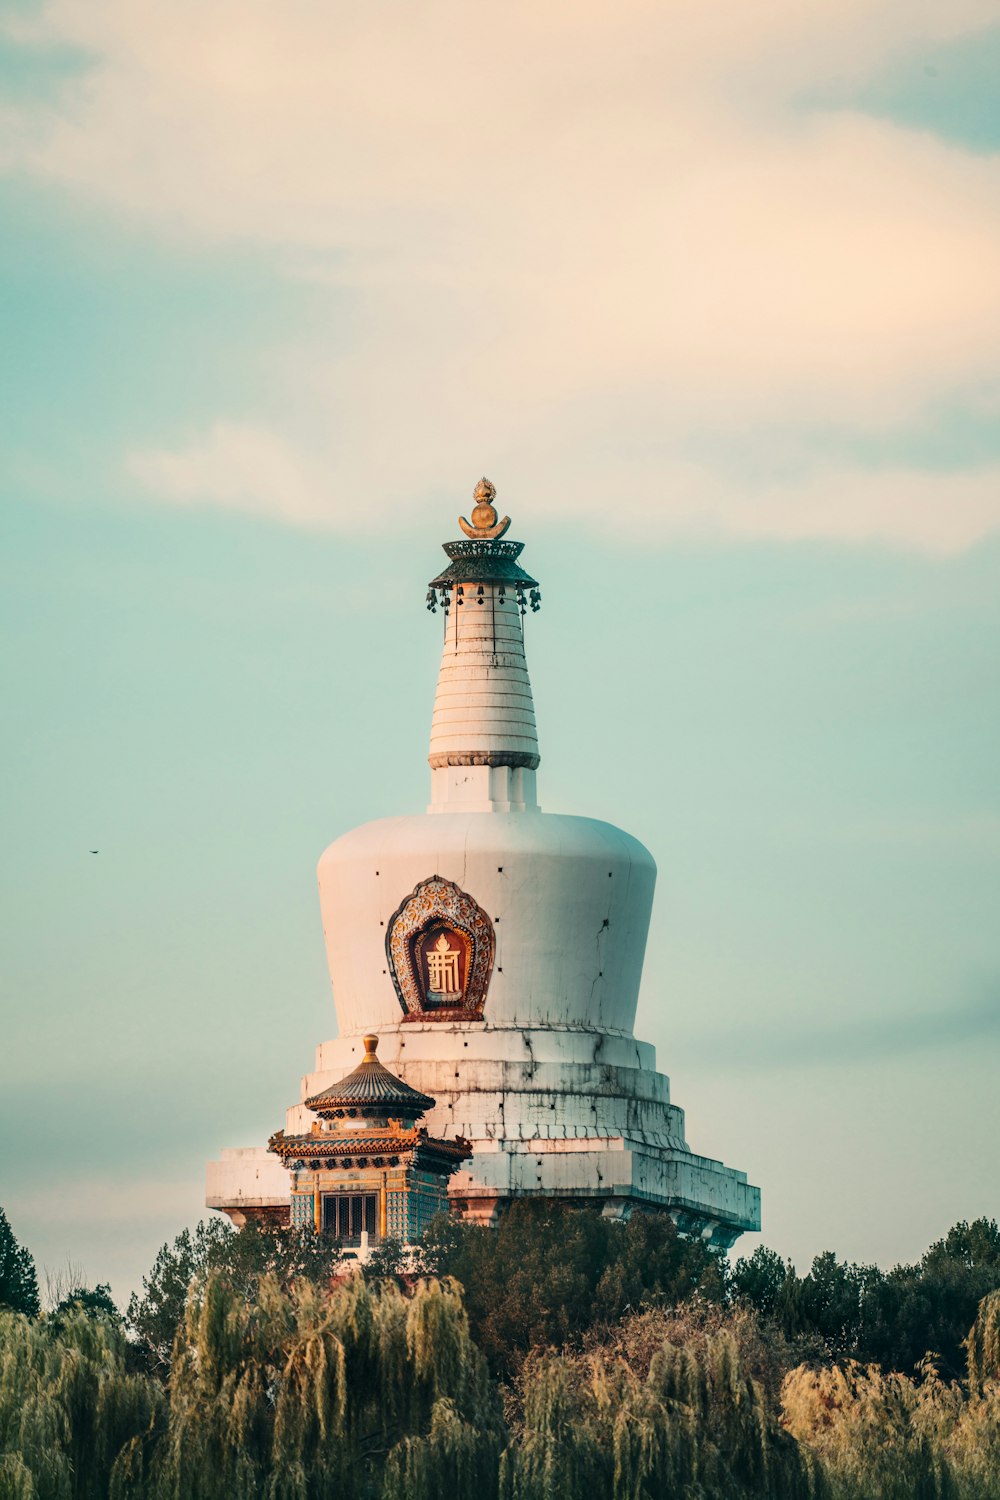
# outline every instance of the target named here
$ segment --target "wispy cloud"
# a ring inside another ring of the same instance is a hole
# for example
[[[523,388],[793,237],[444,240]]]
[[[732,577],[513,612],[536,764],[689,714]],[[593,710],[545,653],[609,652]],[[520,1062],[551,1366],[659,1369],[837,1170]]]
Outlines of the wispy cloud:
[[[182,505],[204,504],[267,514],[298,525],[335,524],[340,518],[318,474],[313,472],[308,462],[272,432],[249,424],[217,422],[201,440],[174,450],[160,448],[137,452],[126,461],[130,474],[159,498]]]
[[[656,537],[690,533],[886,542],[942,553],[963,549],[1000,525],[996,469],[938,475],[809,462],[793,482],[768,473],[737,481],[713,457],[722,437],[731,452],[746,434],[824,428],[844,437],[912,428],[946,395],[973,405],[1000,382],[1000,160],[854,110],[805,113],[795,101],[830,72],[861,84],[905,45],[916,51],[997,21],[993,0],[917,9],[899,0],[783,0],[728,12],[641,0],[573,7],[515,0],[500,11],[450,0],[359,7],[178,0],[167,9],[128,0],[53,0],[21,35],[82,50],[96,61],[58,101],[10,111],[7,164],[190,244],[252,242],[272,250],[277,273],[335,285],[328,316],[277,361],[274,420],[207,413],[202,438],[133,456],[130,471],[167,500],[244,508],[299,524],[353,524],[348,497],[393,498],[419,496],[449,475],[495,466],[560,512],[621,513],[629,495],[652,496]],[[279,413],[298,397],[304,414],[292,443]],[[349,338],[338,316],[345,291],[355,304]]]
[[[948,474],[903,470],[872,472],[856,469],[828,470],[781,484],[748,482],[738,488],[702,465],[662,462],[645,481],[630,472],[631,466],[607,461],[575,480],[568,494],[558,470],[541,456],[532,473],[531,517],[559,521],[571,510],[574,520],[607,531],[630,526],[654,543],[680,539],[831,541],[903,546],[937,556],[959,552],[1000,528],[1000,465]],[[239,509],[298,526],[356,532],[381,531],[385,519],[378,507],[358,504],[357,496],[365,491],[363,474],[333,454],[302,456],[272,431],[236,422],[215,424],[204,438],[181,448],[139,451],[127,459],[127,470],[148,492],[169,503]],[[425,519],[423,507],[410,505],[396,523],[417,528]],[[383,496],[391,492],[392,476],[386,475]],[[406,483],[416,478],[410,465]]]

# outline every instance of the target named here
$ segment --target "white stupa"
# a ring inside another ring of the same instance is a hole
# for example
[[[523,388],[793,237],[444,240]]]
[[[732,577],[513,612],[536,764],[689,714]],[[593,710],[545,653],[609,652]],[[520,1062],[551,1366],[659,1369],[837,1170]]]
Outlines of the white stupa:
[[[654,858],[635,838],[603,821],[540,812],[535,794],[539,749],[524,647],[524,615],[541,603],[537,584],[518,564],[523,544],[506,539],[509,519],[498,520],[491,483],[477,484],[471,522],[459,521],[465,537],[444,546],[450,564],[431,582],[427,608],[444,610],[444,642],[430,737],[432,800],[426,812],[370,822],[337,838],[319,861],[320,900],[340,1036],[317,1047],[315,1071],[302,1080],[300,1100],[312,1098],[357,1067],[365,1055],[364,1034],[378,1034],[380,1059],[396,1076],[435,1101],[423,1122],[431,1137],[467,1140],[472,1153],[449,1180],[451,1208],[487,1223],[515,1196],[541,1196],[600,1206],[607,1214],[626,1215],[638,1206],[667,1208],[681,1230],[727,1249],[743,1231],[760,1228],[760,1193],[741,1173],[689,1150],[682,1110],[670,1102],[669,1078],[656,1071],[654,1047],[635,1038],[633,1028],[655,882]],[[208,1167],[207,1202],[240,1222],[251,1215],[288,1216],[290,1173],[265,1147],[226,1151]],[[298,1138],[316,1126],[305,1103],[288,1110],[285,1133]]]

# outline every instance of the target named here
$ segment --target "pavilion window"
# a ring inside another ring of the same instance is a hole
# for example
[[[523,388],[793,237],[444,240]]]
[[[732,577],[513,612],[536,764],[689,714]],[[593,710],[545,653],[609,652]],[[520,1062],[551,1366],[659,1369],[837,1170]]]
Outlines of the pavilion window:
[[[377,1211],[377,1193],[336,1193],[324,1195],[322,1205],[322,1224],[325,1231],[335,1235],[346,1245],[359,1246],[362,1231],[366,1232],[372,1240],[376,1237]]]

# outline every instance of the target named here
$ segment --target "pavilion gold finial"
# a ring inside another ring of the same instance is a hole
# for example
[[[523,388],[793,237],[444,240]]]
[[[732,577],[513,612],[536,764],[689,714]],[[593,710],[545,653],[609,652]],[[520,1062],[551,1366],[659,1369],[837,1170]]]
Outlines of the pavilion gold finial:
[[[492,540],[501,537],[510,526],[510,517],[505,517],[499,521],[496,509],[492,503],[496,496],[496,489],[491,481],[484,477],[477,483],[472,496],[476,502],[472,512],[472,524],[459,516],[459,524],[465,534],[473,539]]]
[[[364,1036],[365,1056],[363,1060],[366,1062],[376,1061],[376,1055],[379,1038],[376,1035],[371,1034]]]

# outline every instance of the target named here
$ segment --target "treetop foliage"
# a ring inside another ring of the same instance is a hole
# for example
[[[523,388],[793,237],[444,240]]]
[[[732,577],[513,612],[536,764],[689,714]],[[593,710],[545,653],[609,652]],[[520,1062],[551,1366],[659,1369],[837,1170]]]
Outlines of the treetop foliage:
[[[774,1319],[786,1336],[814,1335],[823,1341],[827,1357],[879,1364],[885,1370],[912,1371],[928,1351],[933,1351],[944,1374],[957,1379],[965,1372],[964,1340],[983,1298],[1000,1287],[1000,1230],[995,1220],[983,1219],[958,1224],[931,1246],[916,1266],[898,1266],[889,1271],[841,1261],[830,1251],[816,1257],[809,1272],[801,1278],[771,1251],[760,1246],[750,1258],[738,1260],[728,1279],[730,1295]]]
[[[163,1248],[123,1322],[105,1286],[73,1289],[47,1314],[0,1311],[0,1500],[442,1500],[855,1500],[1000,1500],[1000,1235],[990,1219],[957,1225],[915,1265],[884,1272],[821,1255],[804,1276],[765,1248],[729,1267],[699,1245],[679,1238],[666,1215],[635,1215],[627,1224],[557,1204],[515,1204],[494,1231],[442,1218],[425,1238],[419,1267],[387,1243],[364,1272],[343,1265],[337,1245],[323,1237],[204,1223]],[[892,1349],[921,1347],[910,1366],[892,1368]]]
[[[0,1207],[0,1308],[6,1308],[31,1316],[38,1316],[40,1305],[37,1278],[33,1257],[27,1248],[20,1246],[15,1237],[4,1210]]]
[[[79,1286],[68,1292],[55,1306],[49,1316],[57,1326],[63,1324],[71,1313],[80,1312],[91,1318],[105,1319],[119,1329],[123,1324],[122,1315],[112,1297],[109,1283],[101,1283],[93,1288]]]
[[[163,1244],[148,1276],[142,1277],[143,1295],[132,1294],[126,1316],[128,1327],[153,1368],[169,1369],[173,1344],[183,1316],[191,1282],[204,1280],[211,1272],[218,1272],[240,1297],[253,1301],[262,1277],[271,1275],[284,1287],[300,1276],[319,1281],[332,1275],[341,1258],[338,1243],[308,1230],[287,1230],[250,1223],[238,1231],[226,1220],[200,1221],[193,1232],[186,1228],[171,1245]]]
[[[612,1322],[649,1304],[681,1302],[697,1292],[718,1300],[723,1294],[722,1268],[717,1258],[700,1243],[680,1238],[668,1214],[635,1214],[625,1223],[556,1203],[521,1200],[513,1203],[493,1229],[442,1216],[431,1225],[421,1247],[424,1270],[453,1277],[463,1286],[473,1333],[496,1372],[510,1372],[532,1347],[561,1345],[580,1338],[591,1326]]]

